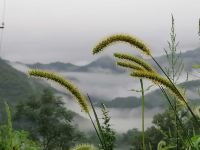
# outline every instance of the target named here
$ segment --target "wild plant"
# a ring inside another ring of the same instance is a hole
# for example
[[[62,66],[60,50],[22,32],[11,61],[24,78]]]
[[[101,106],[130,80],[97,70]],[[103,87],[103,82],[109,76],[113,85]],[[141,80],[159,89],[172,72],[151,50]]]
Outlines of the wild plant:
[[[168,45],[168,49],[164,49],[164,51],[165,51],[168,64],[168,67],[165,67],[166,72],[172,81],[176,84],[178,81],[180,77],[180,76],[183,72],[184,68],[183,59],[181,57],[181,52],[182,51],[178,52],[177,48],[179,44],[180,43],[176,41],[176,36],[177,36],[175,32],[175,20],[172,14],[171,19],[172,19],[171,24],[170,41],[167,41]]]
[[[128,35],[118,34],[114,35],[108,37],[97,44],[93,49],[93,54],[101,53],[100,52],[104,49],[109,46],[113,44],[114,43],[120,42],[124,42],[129,44],[134,47],[135,47],[145,54],[145,55],[150,56],[151,54],[151,50],[144,42],[139,39],[139,38]]]
[[[167,93],[163,87],[164,87],[170,91],[177,99],[179,103],[183,106],[186,106],[192,115],[197,124],[199,124],[199,123],[196,117],[188,103],[185,96],[184,97],[184,92],[182,92],[180,88],[178,88],[169,76],[164,70],[161,66],[152,55],[151,53],[151,49],[140,40],[132,36],[119,34],[121,35],[114,35],[107,38],[100,42],[99,43],[93,50],[93,54],[96,54],[102,51],[108,46],[114,43],[119,42],[125,42],[137,48],[143,53],[146,55],[151,57],[152,59],[164,74],[166,77],[162,76],[151,67],[149,67],[150,65],[140,58],[136,59],[130,59],[132,58],[128,55],[122,54],[113,54],[118,58],[124,60],[129,61],[128,65],[127,62],[121,63],[123,62],[117,63],[121,66],[128,68],[134,69],[134,70],[131,74],[131,76],[140,78],[141,79],[147,79],[153,81],[153,83],[159,86],[165,97],[169,95]],[[168,97],[167,99],[173,109],[174,112],[178,117],[176,109],[174,109],[174,105],[173,105]],[[181,120],[179,119],[178,119],[180,124],[181,124]],[[182,130],[184,130],[183,126],[182,125]],[[138,59],[140,60],[142,61],[138,61]]]
[[[99,120],[99,119],[96,112],[92,102],[88,94],[86,99],[86,96],[80,92],[80,90],[76,87],[68,80],[63,77],[52,72],[40,70],[31,70],[27,73],[31,76],[35,77],[44,78],[48,80],[51,80],[57,83],[68,90],[78,103],[83,111],[88,115],[93,126],[95,130],[99,140],[101,144],[101,147],[105,150],[110,150],[106,147],[105,140],[102,130]],[[90,113],[91,107],[94,114],[96,121],[96,125],[92,118]]]
[[[131,63],[127,61],[128,62],[121,61],[117,61],[117,65],[121,67],[127,68],[140,71],[144,70],[145,69],[140,66],[132,63]]]
[[[102,41],[97,44],[94,48],[93,50],[93,54],[97,54],[102,51],[107,47],[114,43],[119,42],[125,42],[135,47],[141,51],[143,53],[151,58],[156,64],[164,74],[171,84],[175,90],[175,94],[180,96],[183,101],[190,112],[197,123],[198,123],[198,121],[193,112],[191,108],[184,97],[182,92],[178,89],[167,74],[161,66],[156,60],[151,53],[151,50],[144,42],[137,38],[129,35],[118,34],[120,35],[113,35],[108,37]]]
[[[130,35],[114,35],[110,37],[109,37],[98,44],[93,50],[93,54],[99,53],[101,51],[108,46],[115,42],[119,42],[119,41],[128,43],[133,46],[141,50],[144,54],[149,55],[150,55],[150,48],[143,42],[137,38],[129,36]],[[153,70],[151,66],[143,61],[143,60],[138,58],[134,56],[129,54],[115,53],[114,52],[114,56],[122,60],[129,61],[127,62],[123,62],[125,61],[119,62],[117,62],[118,65],[123,67],[138,70],[147,70],[151,72],[153,72]],[[144,125],[144,91],[143,82],[141,78],[140,80],[142,97],[141,99],[142,103],[141,107],[142,115],[142,137],[143,149],[147,149],[145,148],[145,144]]]
[[[130,54],[118,53],[114,53],[114,57],[118,58],[122,60],[125,60],[133,63],[131,64],[139,67],[144,69],[143,70],[149,71],[150,72],[154,72],[154,71],[153,67],[149,64],[148,64],[143,60],[142,59]],[[136,70],[138,70],[137,67]]]
[[[168,49],[164,49],[164,51],[165,51],[168,64],[167,68],[166,66],[165,69],[167,74],[174,84],[178,84],[177,83],[180,77],[183,72],[184,68],[183,60],[181,56],[181,51],[179,52],[178,53],[177,48],[179,44],[180,43],[176,41],[175,24],[175,20],[172,14],[171,19],[171,28],[170,37],[170,41],[166,42],[168,43]],[[179,139],[178,135],[179,129],[177,120],[177,116],[175,116],[176,136],[176,140],[177,150],[178,148],[179,143]],[[174,103],[174,108],[177,113],[180,109],[178,107],[177,100],[176,102],[176,97],[171,97]],[[188,73],[187,76],[186,81],[188,78]]]
[[[27,73],[31,76],[43,78],[47,78],[46,79],[54,81],[67,89],[72,95],[78,103],[82,109],[85,113],[89,113],[90,109],[90,107],[89,103],[86,99],[84,95],[80,92],[78,88],[74,86],[71,82],[58,75],[54,74],[56,73],[50,72],[39,70],[32,70]]]
[[[104,105],[106,104],[101,104],[101,108],[102,116],[103,116],[102,118],[103,122],[101,126],[102,128],[102,130],[105,140],[106,147],[110,150],[113,150],[115,146],[116,137],[116,133],[115,132],[111,127],[110,121],[111,117],[109,116],[109,112],[106,106]]]
[[[149,47],[147,46],[142,42],[140,43],[141,40],[137,39],[137,38],[126,35],[115,35],[111,36],[99,43],[93,50],[93,54],[97,54],[98,53],[111,44],[113,43],[108,44],[109,42],[113,42],[114,41],[109,39],[115,39],[114,43],[115,41],[116,43],[118,39],[119,42],[124,41],[126,42],[132,41],[129,44],[135,44],[133,41],[138,41],[135,43],[137,44],[135,47],[140,49],[143,53],[151,57],[153,57],[150,51],[151,51]],[[153,70],[148,63],[144,62],[141,58],[133,57],[129,55],[116,53],[115,52],[114,56],[121,59],[125,59],[131,61],[132,61],[137,64],[141,67],[143,67],[146,71],[150,71],[151,72]],[[183,95],[176,86],[175,87],[173,83],[170,82],[172,81],[168,79],[170,83],[168,84],[174,89],[172,90],[176,89],[175,95],[180,95],[178,96],[185,104],[186,102],[186,101]],[[127,40],[127,38],[131,39],[132,40]],[[157,76],[161,76],[158,74],[157,72]],[[121,40],[123,39],[123,36],[125,40]],[[120,37],[121,38],[116,38],[116,37]],[[171,92],[175,93],[173,91]],[[168,75],[167,77],[169,78]],[[136,40],[133,40],[134,39]],[[141,46],[138,46],[139,45]],[[136,58],[138,59],[135,59]]]

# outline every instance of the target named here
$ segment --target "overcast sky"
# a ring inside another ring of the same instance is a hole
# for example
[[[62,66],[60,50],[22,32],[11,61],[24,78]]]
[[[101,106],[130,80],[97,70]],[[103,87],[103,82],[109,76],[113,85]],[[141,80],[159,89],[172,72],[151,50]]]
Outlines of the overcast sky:
[[[6,27],[4,31],[4,38],[1,53],[2,57],[13,61],[32,62],[49,62],[58,61],[71,62],[79,64],[86,63],[96,58],[91,55],[91,50],[97,42],[106,36],[116,33],[127,33],[139,37],[148,43],[153,50],[153,55],[159,55],[163,52],[163,48],[167,46],[166,42],[169,38],[169,34],[171,19],[171,13],[173,13],[176,20],[176,25],[177,37],[180,42],[180,49],[184,51],[187,50],[192,50],[200,45],[197,34],[198,30],[198,20],[200,16],[200,0],[6,0],[7,5],[6,10]],[[2,6],[3,0],[0,0],[0,11]],[[119,48],[130,49],[130,47],[121,47]],[[109,49],[106,54],[113,52]],[[116,46],[111,49],[117,48]]]

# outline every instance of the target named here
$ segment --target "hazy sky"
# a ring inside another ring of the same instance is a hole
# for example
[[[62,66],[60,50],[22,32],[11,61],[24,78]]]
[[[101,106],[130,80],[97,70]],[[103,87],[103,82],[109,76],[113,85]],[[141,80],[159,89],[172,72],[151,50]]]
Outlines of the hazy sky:
[[[1,56],[5,58],[13,61],[34,62],[38,61],[43,62],[62,61],[67,62],[74,62],[80,64],[90,61],[95,58],[91,54],[92,47],[101,39],[111,34],[118,33],[127,33],[139,37],[147,42],[153,50],[153,55],[158,55],[163,52],[163,48],[167,46],[166,42],[169,38],[169,34],[171,18],[171,13],[175,14],[177,37],[180,42],[180,49],[185,50],[190,50],[198,47],[199,43],[197,34],[198,30],[198,20],[200,16],[200,0],[16,0],[6,0],[7,4],[6,13],[6,25]],[[123,50],[130,49],[130,47],[119,47]],[[1,10],[3,0],[0,0],[0,10]],[[112,52],[111,49],[105,53],[108,54]]]

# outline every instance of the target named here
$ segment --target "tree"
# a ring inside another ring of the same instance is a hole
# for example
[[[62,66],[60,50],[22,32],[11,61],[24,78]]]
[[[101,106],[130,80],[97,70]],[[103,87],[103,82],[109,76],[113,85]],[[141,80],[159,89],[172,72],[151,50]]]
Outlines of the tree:
[[[123,136],[123,140],[122,138],[123,143],[128,144],[130,147],[131,145],[131,150],[142,150],[142,144],[141,139],[142,135],[140,131],[137,130],[139,129],[130,129],[132,130],[128,130]]]
[[[60,150],[69,149],[69,147],[73,146],[77,141],[78,139],[80,142],[83,137],[83,135],[72,126],[71,122],[73,118],[73,113],[67,110],[66,109],[60,97],[58,97],[54,96],[52,92],[48,90],[43,90],[43,94],[39,100],[36,100],[33,96],[28,102],[17,105],[17,110],[15,116],[15,121],[18,122],[16,127],[30,131],[32,138],[36,139],[38,141],[42,144],[44,150],[55,150],[53,149]]]

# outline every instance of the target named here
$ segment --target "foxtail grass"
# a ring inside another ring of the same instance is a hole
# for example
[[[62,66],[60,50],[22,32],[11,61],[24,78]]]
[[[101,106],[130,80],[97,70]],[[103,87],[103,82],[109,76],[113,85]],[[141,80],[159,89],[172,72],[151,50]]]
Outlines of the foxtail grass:
[[[138,49],[142,52],[147,55],[150,55],[151,53],[151,48],[150,50],[149,46],[139,39],[133,36],[128,35],[124,34],[115,34],[117,35],[113,35],[106,38],[97,44],[93,49],[93,54],[96,54],[102,51],[107,47],[115,43],[120,42],[124,42],[129,44],[134,47]]]
[[[173,93],[176,97],[178,101],[179,99],[180,104],[185,105],[186,100],[184,96],[183,98],[183,94],[180,93],[177,88],[173,88],[175,87],[165,78],[156,73],[153,73],[145,71],[135,71],[130,74],[130,75],[134,77],[143,78],[149,79],[150,80],[154,82],[152,83],[158,83],[156,84],[162,85],[171,91],[171,93]]]
[[[97,124],[97,128],[94,124],[94,126],[96,129],[96,131],[99,137],[99,139],[101,142],[102,148],[104,148],[104,150],[109,150],[106,145],[105,139],[102,129],[98,116],[95,109],[92,101],[89,95],[90,94],[87,94],[89,101],[92,107],[93,113]]]
[[[78,88],[76,87],[68,80],[59,75],[55,74],[56,73],[40,70],[30,70],[28,73],[30,76],[44,78],[48,80],[51,80],[59,84],[68,90],[76,100],[84,112],[89,113],[90,109],[90,106],[84,95],[80,92]]]
[[[141,79],[140,78],[141,91],[142,95],[141,98],[141,106],[142,120],[142,140],[143,150],[146,150],[145,141],[145,135],[144,120],[144,97],[145,99],[144,94],[143,80]]]
[[[44,78],[48,80],[51,80],[59,84],[63,87],[67,89],[76,100],[79,104],[82,109],[89,117],[95,130],[98,137],[102,146],[105,150],[107,150],[105,146],[105,143],[103,139],[102,134],[101,128],[97,115],[93,105],[88,95],[89,101],[86,98],[79,90],[78,88],[74,86],[71,82],[61,76],[56,74],[52,72],[40,70],[36,69],[38,70],[31,70],[27,73],[31,76],[35,77]],[[90,112],[91,106],[96,119],[97,125],[97,127],[91,117]]]
[[[155,72],[154,71],[153,67],[144,61],[143,59],[130,54],[122,53],[114,53],[114,57],[124,60],[132,62],[139,65],[140,66],[146,70],[151,72]]]
[[[141,71],[145,69],[140,66],[133,63],[129,62],[118,61],[117,64],[118,66],[129,69],[137,70]]]
[[[150,56],[152,59],[164,74],[172,85],[175,90],[176,88],[176,91],[180,94],[178,95],[182,95],[183,98],[183,96],[176,86],[167,74],[161,66],[153,56],[152,55]],[[188,101],[183,101],[185,104],[187,108],[191,114],[193,118],[199,127],[200,127],[200,126],[199,122],[191,108],[187,102]]]
[[[145,62],[141,59],[144,63],[138,63],[138,61],[135,61],[135,59],[132,61],[129,57],[125,59],[124,58],[119,55],[116,56],[120,56],[116,58],[118,58],[121,57],[120,59],[122,59],[130,61],[144,68],[144,70],[139,70],[139,67],[138,69],[134,66],[133,68],[131,65],[127,64],[119,63],[121,67],[129,68],[137,71],[132,73],[132,76],[139,77],[140,79],[145,78],[150,80],[154,83],[155,83],[160,87],[164,86],[166,88],[172,93],[181,104],[182,105],[186,106],[192,115],[197,124],[199,125],[199,122],[193,112],[186,100],[185,96],[184,98],[184,93],[175,85],[168,75],[156,60],[151,53],[151,51],[149,47],[143,42],[142,41],[139,45],[139,47],[137,42],[134,41],[135,39],[135,38],[134,37],[130,36],[126,37],[126,35],[113,35],[100,42],[93,50],[93,54],[96,54],[102,51],[107,47],[117,42],[125,42],[137,48],[143,53],[144,53],[152,58],[152,59],[164,74],[167,77],[165,78],[163,77],[158,74],[149,64]],[[182,123],[180,119],[178,117],[176,109],[174,109],[174,112],[180,122],[180,124]],[[129,42],[131,41],[125,39],[128,39],[132,39],[132,37],[134,42]],[[165,96],[166,93],[164,89],[160,91],[162,91]],[[145,77],[144,74],[149,75]],[[171,103],[171,107],[173,108],[173,106]],[[169,100],[169,104],[170,102],[169,98],[167,98]],[[156,74],[157,80],[155,77]]]

